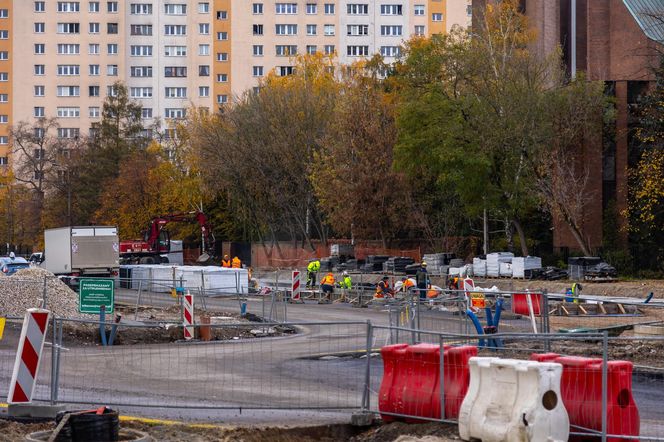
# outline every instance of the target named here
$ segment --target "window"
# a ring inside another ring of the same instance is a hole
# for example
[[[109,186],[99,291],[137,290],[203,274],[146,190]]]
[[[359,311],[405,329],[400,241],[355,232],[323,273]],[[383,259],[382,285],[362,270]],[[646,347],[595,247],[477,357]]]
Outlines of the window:
[[[199,2],[198,5],[198,12],[202,14],[210,13],[209,12],[209,3],[207,2]]]
[[[164,6],[166,15],[186,15],[187,4],[165,4]]]
[[[182,119],[180,118],[185,118],[186,114],[186,109],[182,108],[166,108],[165,111],[165,118],[173,118],[171,119],[177,118]]]
[[[216,55],[216,59],[217,61],[221,61],[223,62],[228,61],[228,53],[223,52],[221,53],[217,53]]]
[[[43,107],[34,107],[33,110],[33,116],[37,118],[44,117],[45,117],[45,108]]]
[[[425,34],[425,26],[423,25],[416,25],[414,30],[414,34],[417,36],[424,36]]]
[[[210,95],[210,90],[209,86],[199,86],[199,97],[209,97]]]
[[[381,15],[403,15],[403,9],[402,5],[392,4],[383,4],[385,5],[381,5]]]
[[[263,25],[261,24],[254,24],[253,27],[253,35],[263,35]]]
[[[328,3],[324,4],[324,13],[327,15],[334,15],[335,13],[335,4],[333,3]]]
[[[165,35],[169,36],[170,35],[186,35],[186,25],[165,25]]]
[[[34,65],[34,75],[45,75],[45,65],[41,64],[38,64]]]
[[[139,36],[152,36],[153,34],[153,29],[152,25],[131,25],[130,28],[130,35]]]
[[[92,34],[96,34],[100,33],[100,24],[98,23],[93,22],[89,23],[89,33]]]
[[[130,52],[131,56],[152,56],[152,46],[150,45],[131,45],[130,48]]]
[[[57,116],[60,118],[78,118],[80,115],[80,108],[78,107],[58,107],[57,110]]]
[[[425,5],[424,5],[419,4],[414,6],[414,15],[417,16],[424,16],[425,14]]]
[[[41,22],[37,23],[34,23],[34,32],[37,33],[44,33],[45,31],[45,23]]]
[[[335,53],[335,45],[325,45],[324,47],[324,51],[325,55],[334,55]]]
[[[350,45],[352,46],[347,46],[347,55],[350,56],[368,56],[369,52],[369,46],[367,45]]]
[[[292,75],[294,72],[294,67],[292,66],[278,66],[277,68],[276,66],[276,71],[277,75],[281,76],[285,76]]]
[[[58,128],[57,133],[58,138],[70,138],[68,139],[78,138],[80,134],[80,130],[77,128]]]
[[[140,4],[134,3],[130,5],[130,14],[135,15],[151,15],[152,13],[152,4]]]
[[[9,101],[8,98],[8,94],[0,94],[0,101],[1,103],[5,103]]]
[[[187,55],[187,47],[185,46],[165,46],[165,56],[178,57],[183,57]]]
[[[57,47],[57,53],[61,55],[65,55],[72,54],[76,55],[79,54],[80,50],[80,45],[78,44],[58,44]]]
[[[335,35],[335,25],[331,24],[328,24],[324,25],[324,35],[327,36],[331,36]]]
[[[142,110],[141,115],[143,119],[152,118],[153,114],[152,108],[147,108],[143,107]]]
[[[226,32],[217,32],[217,40],[222,41],[228,40],[228,33]]]
[[[210,54],[210,45],[208,44],[199,44],[198,53],[198,55],[205,56],[211,55]]]
[[[382,46],[381,49],[381,55],[385,57],[398,57],[400,54],[400,47],[396,46]]]
[[[253,45],[253,55],[256,56],[263,56],[264,53],[263,49],[263,45]]]
[[[468,17],[472,16],[472,5],[467,5],[466,12]]]
[[[187,77],[187,67],[185,66],[166,66],[164,69],[164,73],[165,77]]]
[[[317,46],[315,45],[307,45],[306,48],[306,53],[310,55],[316,54],[317,52]]]
[[[117,87],[113,85],[109,85],[108,87],[107,85],[107,96],[115,97],[118,93]]]
[[[311,14],[309,15],[317,14],[317,4],[313,3],[307,3],[306,6],[306,14]]]
[[[114,55],[118,53],[118,44],[114,43],[110,44],[107,44],[107,53],[110,55]]]
[[[45,86],[41,85],[35,85],[34,88],[34,95],[38,97],[42,97],[45,96]]]
[[[297,46],[295,45],[278,45],[274,48],[276,48],[276,55],[279,56],[293,56],[297,54]]]
[[[9,16],[9,14],[8,9],[0,9],[0,18],[8,18]]]
[[[199,76],[204,77],[210,76],[210,66],[208,65],[199,65]]]
[[[9,31],[7,30],[0,30],[0,39],[8,39],[9,37]]]
[[[34,53],[37,54],[44,54],[45,52],[45,44],[41,44],[34,44]]]
[[[7,136],[1,136],[0,139],[0,144],[5,145],[7,145],[9,141],[9,137]]]
[[[100,116],[100,108],[96,106],[92,106],[88,108],[88,116],[91,118],[99,118]]]
[[[149,98],[153,96],[153,88],[151,87],[131,87],[130,90],[130,97],[133,98]]]
[[[207,23],[200,23],[198,26],[200,35],[209,35],[210,33],[210,25]]]
[[[90,1],[89,4],[88,11],[92,13],[96,13],[100,12],[100,2],[96,1]]]
[[[9,78],[9,76],[8,72],[0,72],[0,82],[7,82]]]
[[[9,58],[9,52],[7,51],[0,51],[0,60],[8,60]]]
[[[57,32],[61,34],[79,34],[80,32],[80,24],[78,23],[58,23],[57,26]]]
[[[275,10],[276,14],[297,14],[297,3],[276,3],[275,6]]]
[[[153,71],[152,66],[131,66],[130,69],[130,76],[133,77],[143,77],[150,78],[152,77],[152,73]]]
[[[185,87],[166,87],[165,90],[165,97],[168,98],[186,98],[187,96],[187,88]]]
[[[432,13],[432,21],[435,22],[441,22],[443,19],[443,14],[441,13]]]
[[[0,157],[0,166],[4,166],[8,165],[8,157],[4,156],[6,157]]]
[[[0,122],[1,124],[5,124],[8,123],[8,115],[0,115]]]
[[[89,44],[89,48],[88,53],[91,55],[98,55],[100,52],[100,44]]]
[[[222,83],[227,82],[228,80],[228,74],[217,74],[217,76],[216,81]]]
[[[35,1],[34,4],[34,11],[37,12],[45,12],[45,1]]]
[[[117,76],[118,74],[118,65],[114,64],[110,64],[108,65],[107,66],[107,76]]]
[[[78,76],[80,73],[80,66],[78,65],[58,65],[57,68],[57,75],[62,76]]]
[[[118,23],[107,23],[107,34],[118,34]]]
[[[317,33],[317,25],[313,24],[308,24],[307,26],[306,24],[307,34],[307,35],[312,36],[316,35]]]
[[[80,94],[80,90],[79,86],[57,86],[57,96],[60,97],[78,97]]]
[[[263,14],[263,4],[261,3],[253,3],[252,8],[253,14],[258,15]]]
[[[58,1],[57,4],[57,12],[79,12],[80,10],[80,3],[78,2],[66,1]]]
[[[89,65],[89,75],[92,76],[96,76],[100,75],[100,66],[97,64],[93,64]]]
[[[400,25],[382,25],[381,28],[381,36],[401,36],[402,34],[402,26]]]
[[[369,26],[367,25],[347,25],[347,35],[350,36],[364,36],[368,35],[369,31]]]
[[[255,77],[262,77],[264,74],[264,67],[262,66],[253,66],[252,70],[254,78]]]
[[[111,1],[107,2],[107,12],[112,13],[117,13],[118,11],[118,2],[116,1]]]
[[[228,16],[227,11],[223,10],[225,11],[217,11],[217,15],[216,15],[218,20],[226,20]]]
[[[228,102],[228,96],[224,94],[219,94],[221,95],[217,95],[217,103],[220,104],[224,104]]]
[[[354,3],[356,4],[348,4],[347,7],[347,14],[350,15],[368,15],[368,4],[360,4]]]

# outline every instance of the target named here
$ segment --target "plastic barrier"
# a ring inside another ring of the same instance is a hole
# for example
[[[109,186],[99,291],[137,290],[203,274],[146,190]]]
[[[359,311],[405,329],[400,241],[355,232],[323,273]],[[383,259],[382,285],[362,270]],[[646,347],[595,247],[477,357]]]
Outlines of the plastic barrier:
[[[183,309],[183,326],[184,340],[190,340],[194,338],[194,327],[193,323],[194,317],[194,300],[193,296],[189,292],[184,296]]]
[[[561,382],[561,388],[562,398],[569,415],[571,425],[582,428],[598,431],[602,429],[602,359],[596,358],[572,357],[562,357],[553,353],[533,354],[530,359],[554,361],[563,365],[563,374]],[[607,430],[609,434],[631,436],[638,436],[640,431],[640,420],[638,408],[633,398],[632,391],[632,375],[633,363],[626,361],[609,361],[607,368]],[[597,439],[583,436],[571,436],[570,441],[584,441]],[[612,442],[633,440],[626,438],[607,438]],[[577,428],[572,428],[576,433],[581,431]]]
[[[538,316],[541,315],[542,295],[534,293],[524,293],[520,294],[513,294],[511,303],[512,307],[512,313],[527,316],[531,315],[530,314],[527,303],[527,297],[530,296],[532,302],[533,310],[534,315]]]
[[[50,312],[46,310],[34,308],[27,310],[23,324],[18,347],[8,395],[8,403],[13,404],[31,402],[39,369],[46,333],[50,317]]]
[[[470,370],[470,387],[461,407],[459,418],[459,434],[463,440],[479,439],[483,442],[522,441],[567,441],[569,434],[569,422],[567,413],[560,398],[560,382],[562,374],[561,364],[493,358],[482,358],[474,357],[469,360]]]
[[[409,346],[404,343],[382,347],[381,352],[383,360],[384,373],[379,392],[379,412],[438,419],[441,415],[440,384],[440,347],[432,344],[420,344]],[[445,418],[456,418],[470,381],[468,361],[471,357],[477,355],[477,348],[472,346],[453,347],[445,345],[444,350],[444,360]],[[388,422],[399,419],[399,417],[381,414],[384,421]],[[419,422],[417,418],[404,418],[409,422]]]

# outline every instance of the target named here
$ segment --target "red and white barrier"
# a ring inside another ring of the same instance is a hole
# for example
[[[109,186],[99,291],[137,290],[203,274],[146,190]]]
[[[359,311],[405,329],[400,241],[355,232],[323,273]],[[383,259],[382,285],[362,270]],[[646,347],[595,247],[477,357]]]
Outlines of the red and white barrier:
[[[301,302],[301,272],[296,270],[292,272],[292,284],[291,291],[292,289],[291,302]]]
[[[194,297],[188,292],[184,296],[183,306],[184,310],[183,319],[184,317],[184,340],[190,340],[194,338]]]
[[[24,320],[8,395],[8,403],[12,404],[25,403],[31,402],[33,395],[39,368],[44,343],[50,315],[49,310],[36,309],[28,309]]]

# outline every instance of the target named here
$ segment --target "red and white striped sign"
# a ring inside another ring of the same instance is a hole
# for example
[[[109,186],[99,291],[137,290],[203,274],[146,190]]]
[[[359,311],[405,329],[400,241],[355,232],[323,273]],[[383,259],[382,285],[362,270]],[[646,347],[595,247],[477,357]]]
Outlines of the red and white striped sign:
[[[31,402],[33,395],[39,368],[47,328],[50,316],[50,311],[36,308],[27,310],[22,329],[9,391],[8,396],[8,403],[13,404]]]
[[[194,328],[193,324],[194,314],[194,297],[188,292],[184,297],[184,302],[183,304],[184,312],[183,316],[184,320],[184,336],[185,340],[190,340],[194,338]]]
[[[291,301],[301,301],[301,272],[296,270],[292,272],[292,290]]]

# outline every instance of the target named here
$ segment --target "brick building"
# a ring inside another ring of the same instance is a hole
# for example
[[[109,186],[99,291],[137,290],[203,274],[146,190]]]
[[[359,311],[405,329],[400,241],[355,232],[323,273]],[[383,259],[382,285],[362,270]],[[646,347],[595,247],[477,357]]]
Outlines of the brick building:
[[[547,54],[560,44],[569,73],[576,65],[576,71],[583,71],[590,80],[604,81],[607,93],[615,97],[616,115],[615,127],[598,130],[597,136],[589,138],[583,147],[582,160],[590,173],[587,193],[591,196],[584,218],[584,230],[588,235],[591,248],[602,247],[602,225],[603,213],[613,200],[619,214],[627,205],[627,171],[634,145],[631,129],[631,114],[639,95],[645,92],[654,79],[651,68],[659,62],[657,48],[664,49],[664,20],[655,17],[664,17],[664,0],[521,0],[521,5],[531,24],[538,32],[539,37],[535,47],[539,53]],[[554,222],[554,249],[576,249],[577,245],[570,231],[563,223]],[[473,0],[474,20],[482,15],[479,13],[489,0]]]

